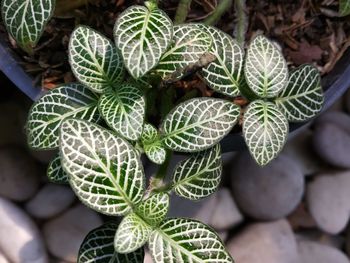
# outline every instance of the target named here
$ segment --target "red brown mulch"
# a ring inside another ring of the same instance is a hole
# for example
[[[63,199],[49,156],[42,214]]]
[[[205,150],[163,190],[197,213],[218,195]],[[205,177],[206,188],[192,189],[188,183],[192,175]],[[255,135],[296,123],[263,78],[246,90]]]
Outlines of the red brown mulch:
[[[247,34],[248,41],[257,33],[263,32],[269,37],[279,43],[290,65],[295,66],[306,63],[313,63],[318,67],[322,74],[326,74],[331,71],[335,64],[350,45],[350,17],[341,18],[337,16],[338,1],[330,0],[321,1],[317,0],[256,1],[247,0],[247,11],[249,18],[249,24]],[[90,5],[74,10],[64,15],[55,16],[48,25],[33,57],[29,57],[15,46],[14,40],[10,42],[17,54],[23,58],[23,66],[28,73],[33,76],[36,82],[45,88],[50,89],[61,83],[74,81],[67,58],[67,50],[70,33],[78,24],[90,25],[112,39],[114,23],[120,12],[132,4],[143,4],[142,0],[114,0],[106,1],[90,0]],[[190,12],[188,16],[188,22],[201,21],[213,12],[219,0],[193,0]],[[235,22],[235,14],[233,6],[219,21],[217,26],[233,36]],[[160,3],[161,7],[173,18],[179,1],[172,0],[165,0]],[[0,22],[0,34],[5,35],[4,25]]]

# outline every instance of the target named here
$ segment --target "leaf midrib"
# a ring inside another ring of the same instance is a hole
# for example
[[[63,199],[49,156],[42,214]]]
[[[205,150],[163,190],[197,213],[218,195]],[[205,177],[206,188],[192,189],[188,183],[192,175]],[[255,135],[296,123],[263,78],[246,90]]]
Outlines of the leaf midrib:
[[[172,244],[172,246],[176,248],[180,251],[186,255],[190,258],[194,258],[193,259],[198,261],[198,263],[205,263],[205,261],[204,261],[200,258],[195,255],[191,254],[191,253],[176,242],[167,235],[164,231],[159,228],[154,231],[156,231],[167,241],[171,244]]]
[[[208,119],[202,120],[204,121],[197,122],[185,127],[181,128],[170,133],[162,134],[162,137],[160,141],[163,143],[163,141],[167,139],[172,136],[174,136],[182,132],[193,128],[197,126],[202,126],[202,124],[209,122],[214,121],[218,118],[224,116],[225,116],[225,114],[223,115],[219,115],[221,116],[216,115],[215,117]],[[225,113],[229,112],[230,111],[226,111]]]
[[[276,103],[282,103],[289,100],[298,99],[299,97],[303,97],[312,93],[316,91],[320,88],[318,85],[317,87],[311,90],[309,90],[305,92],[286,97],[280,97],[276,98]]]
[[[216,154],[214,158],[212,158],[214,159],[209,161],[211,162],[207,162],[204,168],[198,173],[188,177],[186,177],[182,180],[180,180],[172,185],[175,189],[177,186],[181,186],[181,184],[186,184],[187,182],[197,178],[206,173],[210,167],[216,160],[216,158],[215,160]]]
[[[115,179],[106,166],[96,153],[93,150],[83,137],[81,137],[77,130],[76,130],[72,124],[68,123],[68,125],[70,125],[71,130],[74,131],[75,134],[78,138],[79,136],[84,143],[84,144],[88,149],[90,152],[100,165],[101,169],[102,168],[109,179],[114,186],[122,196],[126,202],[128,206],[132,209],[132,202],[125,193],[123,189],[115,182]]]
[[[71,116],[83,111],[84,111],[97,106],[97,100],[96,102],[77,108],[76,110],[70,111],[64,114],[54,118],[44,123],[38,125],[36,128],[32,129],[32,132],[34,132],[39,129],[40,129],[45,126],[47,126],[56,122],[59,122],[64,120]]]

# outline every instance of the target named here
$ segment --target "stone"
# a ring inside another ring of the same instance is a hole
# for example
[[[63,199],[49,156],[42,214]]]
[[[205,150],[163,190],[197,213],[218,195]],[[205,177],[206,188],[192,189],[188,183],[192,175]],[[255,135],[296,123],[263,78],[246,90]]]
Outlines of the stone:
[[[75,195],[69,187],[65,186],[50,184],[45,185],[26,205],[26,209],[29,214],[39,219],[47,219],[55,216],[61,213],[69,207],[73,203],[75,199]]]
[[[236,226],[242,222],[244,218],[243,217],[232,197],[230,191],[226,188],[222,188],[205,200],[205,204],[201,207],[200,211],[193,217],[211,226],[218,231],[225,230],[229,229]]]
[[[88,233],[92,230],[102,225],[102,221],[98,214],[80,203],[59,216],[45,223],[43,227],[43,231],[48,248],[51,254],[59,259],[71,262],[76,262],[79,249],[82,242]]]
[[[330,123],[324,123],[324,124],[316,126],[314,135],[313,140],[313,145],[316,152],[324,161],[331,165],[342,168],[350,168],[350,134],[345,131],[337,125]]]
[[[302,263],[349,263],[350,261],[349,260],[344,253],[337,249],[329,246],[310,241],[301,241],[298,245],[299,255],[300,253],[300,259]]]
[[[291,159],[295,161],[300,168],[302,173],[306,176],[319,172],[325,167],[324,163],[315,153],[312,146],[312,140],[313,132],[307,127],[294,137],[289,139],[282,152],[282,154],[286,155]]]
[[[2,196],[15,201],[23,201],[27,200],[33,196],[36,192],[39,185],[39,179],[37,168],[35,163],[33,159],[27,154],[25,150],[19,147],[9,147],[5,146],[0,148],[0,196]]]
[[[0,252],[0,263],[10,263],[4,255]]]
[[[332,235],[322,232],[322,231],[315,228],[315,229],[304,230],[300,231],[295,234],[296,236],[297,242],[306,241],[310,241],[329,246],[339,249],[343,248],[345,243],[345,239],[343,236],[339,235]]]
[[[348,256],[350,256],[350,228],[349,226],[346,232],[345,248],[345,250]]]
[[[306,228],[313,228],[317,226],[315,221],[306,207],[304,202],[303,202],[298,205],[298,206],[293,212],[293,213],[288,216],[288,220],[291,225],[293,229]]]
[[[26,113],[18,103],[9,101],[9,102],[0,104],[0,122],[4,128],[0,129],[0,146],[9,145],[9,144],[14,145],[25,145],[26,140],[24,130]]]
[[[3,251],[4,255],[13,263],[48,263],[48,259],[43,240],[37,227],[31,219],[19,208],[9,201],[0,197],[0,251]]]
[[[245,263],[300,263],[299,259],[295,237],[290,226],[286,220],[279,220],[274,222],[264,223],[258,223],[247,226],[242,232],[229,241],[226,247],[236,261],[234,262]]]
[[[350,115],[347,114],[343,112],[327,112],[316,119],[315,124],[315,126],[321,126],[325,124],[333,124],[340,128],[344,131],[350,134]]]
[[[170,198],[170,205],[168,215],[170,217],[184,217],[195,218],[197,214],[205,205],[206,198],[195,202],[191,200],[180,197],[176,195],[171,195]]]
[[[319,228],[324,231],[331,234],[337,234],[344,230],[349,220],[350,214],[350,171],[340,172],[334,174],[325,174],[316,176],[315,180],[308,184],[306,196],[308,206],[311,214],[315,220]]]
[[[235,161],[235,165],[231,171],[231,184],[233,192],[233,196],[238,206],[244,214],[259,220],[274,220],[283,218],[291,213],[297,206],[300,202],[304,191],[304,177],[298,165],[293,160],[282,154],[265,167],[260,167],[250,156],[248,152],[242,152]]]

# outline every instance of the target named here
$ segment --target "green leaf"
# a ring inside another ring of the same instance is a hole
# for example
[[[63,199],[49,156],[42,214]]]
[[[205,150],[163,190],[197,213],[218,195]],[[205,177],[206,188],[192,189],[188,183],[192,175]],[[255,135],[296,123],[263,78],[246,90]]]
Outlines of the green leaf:
[[[158,132],[156,128],[150,124],[145,124],[141,139],[143,146],[145,152],[148,158],[153,162],[157,164],[161,164],[165,161],[167,153],[166,150],[162,144],[159,137]]]
[[[79,81],[94,91],[100,93],[104,92],[110,88],[123,81],[125,71],[123,66],[123,62],[120,53],[111,41],[96,31],[86,26],[79,26],[72,34],[69,45],[69,58],[72,70]]]
[[[169,208],[169,195],[165,193],[158,193],[153,195],[148,198],[148,199],[141,203],[136,207],[135,212],[146,222],[150,225],[155,227],[159,225],[165,218],[168,212]]]
[[[172,150],[182,152],[198,152],[209,148],[218,143],[222,138],[228,134],[237,122],[240,114],[240,109],[237,105],[225,100],[213,98],[195,98],[180,104],[167,115],[161,126],[162,141],[166,147]]]
[[[91,231],[84,240],[80,248],[79,253],[78,259],[77,263],[143,263],[144,259],[144,252],[143,248],[140,249],[132,253],[126,254],[120,254],[115,251],[114,246],[114,240],[118,225],[114,223],[107,223],[102,226]]]
[[[144,149],[145,153],[149,160],[156,164],[160,165],[163,164],[166,159],[167,153],[166,149],[165,149],[161,143],[162,142],[160,142],[147,146],[145,146]]]
[[[212,40],[211,36],[204,31],[192,24],[186,24],[182,25],[174,26],[174,31],[173,42],[170,48],[162,57],[156,69],[157,73],[161,75],[164,78],[169,75],[178,70],[180,70],[193,63],[197,62],[203,54],[209,50],[212,44]]]
[[[214,90],[225,95],[233,97],[240,95],[239,86],[240,82],[243,77],[243,71],[244,51],[237,42],[232,37],[218,29],[204,24],[196,24],[196,26],[211,35],[213,42],[210,52],[215,55],[217,59],[202,70],[202,74],[209,86]]]
[[[158,130],[152,125],[146,122],[143,128],[143,132],[141,138],[141,140],[143,144],[151,144],[158,140],[159,139]]]
[[[243,134],[251,154],[259,165],[265,165],[275,158],[282,149],[286,141],[288,133],[288,122],[284,114],[280,111],[278,107],[272,103],[258,100],[249,105],[244,116],[243,125]]]
[[[47,23],[53,14],[55,6],[55,0],[3,0],[1,8],[2,14],[2,18],[7,29],[7,30],[21,48],[28,53],[32,53],[34,48],[37,44],[42,34]]]
[[[193,200],[198,200],[208,196],[216,191],[221,180],[222,167],[221,150],[220,145],[218,144],[213,147],[204,151],[197,153],[186,160],[179,163],[175,169],[173,179],[173,188],[178,195]]]
[[[125,84],[107,92],[101,96],[99,103],[99,109],[100,113],[110,127],[122,136],[129,140],[135,141],[139,139],[142,133],[143,126],[145,115],[146,102],[142,92],[138,88],[127,84]]]
[[[350,15],[350,0],[340,0],[339,3],[339,10],[340,16],[345,16]]]
[[[68,119],[62,123],[60,133],[60,147],[63,167],[69,175],[70,184],[73,189],[82,202],[97,211],[109,215],[124,215],[128,213],[132,207],[142,200],[145,180],[142,165],[138,154],[128,142],[121,138],[117,137],[109,131],[95,124],[80,120],[72,119]]]
[[[212,229],[200,222],[190,219],[167,219],[151,234],[149,241],[149,246],[153,259],[154,263],[174,263],[183,262],[224,263],[234,263],[233,259],[225,249],[225,247],[217,235]]]
[[[173,27],[172,22],[168,16],[162,11],[157,8],[150,10],[142,6],[131,6],[121,14],[116,22],[114,30],[114,34],[117,47],[121,50],[124,60],[124,64],[134,78],[137,79],[143,76],[157,65],[161,57],[171,43],[173,31]]]
[[[275,97],[286,87],[288,79],[288,71],[287,64],[282,54],[276,46],[265,37],[259,34],[251,43],[249,46],[246,59],[245,70],[245,75],[247,83],[254,93],[260,97],[267,98]]]
[[[116,251],[120,253],[130,253],[135,251],[143,246],[147,241],[152,231],[152,227],[142,220],[139,216],[134,213],[131,213],[124,218],[119,226],[115,236],[114,245]]]
[[[66,172],[64,170],[61,164],[61,158],[59,154],[57,154],[57,156],[49,163],[47,171],[47,175],[50,181],[54,183],[61,184],[68,184],[69,182],[68,176]]]
[[[98,96],[81,84],[66,84],[48,92],[38,101],[33,105],[30,111],[26,127],[29,146],[35,149],[53,149],[58,147],[59,141],[59,126],[61,125],[62,121],[68,118],[78,118],[85,119],[89,121],[97,121],[99,118],[97,107],[98,100]]]
[[[321,85],[321,79],[318,69],[311,65],[303,65],[291,72],[288,85],[286,89],[281,93],[275,101],[278,106],[284,113],[289,121],[296,122],[305,121],[315,116],[319,113],[322,108],[324,99],[323,92]]]

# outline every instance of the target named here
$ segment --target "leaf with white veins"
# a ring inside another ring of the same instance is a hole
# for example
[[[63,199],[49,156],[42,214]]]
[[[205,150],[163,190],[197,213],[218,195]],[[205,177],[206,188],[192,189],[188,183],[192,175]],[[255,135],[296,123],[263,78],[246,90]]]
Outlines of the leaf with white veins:
[[[143,246],[147,242],[150,235],[152,231],[152,227],[142,220],[139,216],[134,213],[131,213],[124,218],[119,226],[115,236],[114,245],[116,251],[120,253],[130,253],[135,251]]]
[[[209,50],[212,44],[212,38],[206,32],[191,24],[186,24],[182,25],[174,26],[174,31],[173,42],[169,49],[162,57],[155,71],[163,77],[163,78],[169,75],[178,70],[180,70],[193,63],[197,62],[203,54]]]
[[[240,95],[239,87],[241,80],[243,77],[243,71],[244,51],[237,42],[231,36],[216,28],[202,24],[194,24],[199,28],[210,35],[211,35],[213,42],[212,46],[209,52],[216,56],[216,60],[202,70],[202,74],[209,86],[214,90],[225,95],[233,97]]]
[[[137,204],[141,201],[144,193],[144,186],[145,180],[143,168],[138,154],[128,142],[109,131],[95,124],[80,120],[72,119],[68,119],[62,123],[60,134],[60,146],[63,168],[68,173],[70,185],[82,202],[96,211],[109,215],[125,215]]]
[[[152,226],[158,226],[165,218],[168,212],[169,208],[169,195],[165,193],[157,193],[152,195],[147,199],[136,207],[135,212],[146,222]]]
[[[98,100],[98,96],[81,84],[66,84],[50,91],[37,101],[32,107],[30,111],[26,127],[27,129],[27,137],[29,146],[35,149],[53,149],[58,147],[59,143],[59,128],[63,120],[70,118],[78,118],[85,119],[89,121],[97,121],[99,117],[97,106]]]
[[[159,137],[157,129],[150,124],[145,124],[141,138],[141,139],[145,153],[149,159],[153,162],[157,164],[161,164],[165,161],[167,153],[166,150],[162,144]]]
[[[32,53],[34,48],[37,44],[42,34],[47,23],[53,14],[55,7],[55,0],[3,0],[1,5],[2,17],[7,30],[21,48],[28,53]]]
[[[262,166],[265,165],[275,158],[282,149],[286,141],[288,133],[288,123],[287,119],[277,106],[272,103],[258,100],[249,105],[245,113],[243,123],[243,131],[244,137],[250,152],[258,164]]]
[[[125,72],[122,58],[120,53],[112,42],[98,32],[86,26],[79,26],[72,34],[69,45],[69,58],[72,70],[74,74],[80,82],[84,84],[92,90],[99,93],[105,92],[105,91],[119,83],[123,80]]]
[[[120,254],[115,251],[114,246],[114,240],[118,225],[114,223],[106,223],[100,227],[93,230],[87,235],[82,244],[79,250],[79,254],[77,263],[139,263],[143,263],[144,259],[144,249],[142,248],[134,252],[127,254]]]
[[[232,263],[234,262],[232,258],[226,250],[224,245],[217,235],[212,229],[200,222],[192,219],[175,218],[166,220],[151,234],[149,241],[149,246],[154,263],[176,263],[180,262],[203,263]]]
[[[145,116],[145,111],[146,103],[142,92],[136,87],[127,84],[123,84],[113,90],[111,90],[102,95],[99,102],[99,109],[100,113],[110,127],[122,136],[129,140],[135,141],[139,139],[141,135]]]
[[[121,51],[124,59],[124,64],[132,76],[137,79],[143,76],[157,65],[161,57],[171,43],[173,32],[173,27],[172,22],[165,12],[157,8],[149,8],[134,5],[130,7],[121,14],[116,22],[114,30],[115,41],[117,46]]]
[[[322,108],[324,100],[323,91],[321,85],[321,79],[319,71],[313,65],[303,65],[291,72],[287,88],[276,98],[275,102],[279,108],[283,111],[289,121],[296,122],[306,121],[306,120],[310,119],[318,114]]]
[[[59,154],[57,154],[57,156],[49,163],[47,171],[47,175],[50,181],[54,183],[61,184],[68,184],[69,182],[68,176],[66,172],[64,170],[61,164],[61,158]]]
[[[178,195],[193,200],[198,200],[208,196],[216,191],[221,180],[222,166],[221,152],[220,145],[218,144],[213,147],[204,151],[195,154],[186,160],[182,161],[176,166],[173,177],[173,188]]]
[[[288,77],[288,71],[287,64],[282,54],[272,42],[264,36],[258,35],[251,43],[248,48],[245,66],[245,75],[248,85],[255,94],[262,98],[269,98],[277,96],[287,85]]]
[[[237,122],[240,114],[240,108],[231,102],[225,100],[213,98],[195,98],[180,104],[169,113],[165,118],[161,127],[162,143],[169,149],[182,152],[198,152],[209,148],[216,144],[224,137],[228,134]]]

